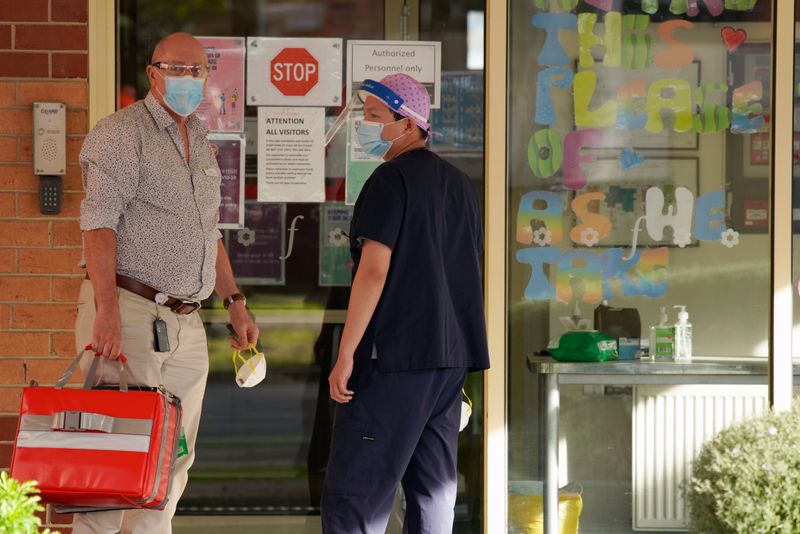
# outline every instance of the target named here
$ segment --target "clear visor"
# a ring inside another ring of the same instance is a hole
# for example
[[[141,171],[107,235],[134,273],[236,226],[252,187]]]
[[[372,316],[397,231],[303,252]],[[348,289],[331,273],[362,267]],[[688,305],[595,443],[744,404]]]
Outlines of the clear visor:
[[[354,93],[348,102],[325,135],[324,144],[326,148],[338,132],[348,119],[354,108],[361,105],[367,96],[373,96],[384,102],[392,110],[399,113],[405,117],[414,120],[419,120],[427,124],[428,121],[412,110],[405,105],[405,101],[390,89],[379,82],[372,80],[365,80],[359,88]]]

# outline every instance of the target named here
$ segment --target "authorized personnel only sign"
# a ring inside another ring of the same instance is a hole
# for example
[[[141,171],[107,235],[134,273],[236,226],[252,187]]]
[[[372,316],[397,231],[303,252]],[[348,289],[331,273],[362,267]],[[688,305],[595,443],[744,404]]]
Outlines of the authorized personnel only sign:
[[[341,106],[342,58],[342,40],[333,38],[251,38],[247,42],[247,104],[261,106]]]
[[[389,74],[403,73],[413,77],[427,88],[431,96],[431,108],[439,108],[441,84],[441,43],[421,41],[369,41],[353,40],[348,42],[348,58],[347,67],[348,99],[352,97],[353,93],[364,80],[370,79],[378,81]]]

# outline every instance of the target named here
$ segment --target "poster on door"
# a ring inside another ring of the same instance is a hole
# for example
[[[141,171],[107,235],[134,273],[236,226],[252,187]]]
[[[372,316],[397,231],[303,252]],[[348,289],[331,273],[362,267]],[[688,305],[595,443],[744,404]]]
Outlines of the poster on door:
[[[244,128],[245,64],[245,38],[199,37],[208,57],[209,73],[205,87],[205,97],[195,113],[211,132],[242,132]]]
[[[258,201],[263,202],[325,202],[324,130],[325,126],[324,108],[278,107],[260,107],[258,111],[258,138],[257,142],[258,180]]]
[[[431,147],[443,151],[450,151],[479,152],[483,151],[484,113],[484,77],[482,72],[447,72],[442,75],[441,107],[431,113],[431,130],[438,134],[430,137]]]
[[[226,241],[228,254],[234,275],[238,283],[248,285],[285,285],[285,262],[280,259],[283,254],[286,223],[286,206],[282,204],[267,204],[249,201],[245,203],[245,224],[241,230],[228,230]]]
[[[244,183],[245,139],[243,134],[236,133],[232,134],[210,133],[208,138],[221,172],[221,185],[220,189],[221,197],[218,228],[223,229],[238,229],[244,226]]]
[[[324,205],[321,212],[319,244],[319,278],[318,282],[320,286],[340,286],[347,287],[351,285],[353,264],[350,249],[350,241],[348,233],[353,213],[353,208],[340,203]]]
[[[247,105],[263,106],[341,106],[342,68],[342,38],[282,38],[250,37],[247,41]]]
[[[349,40],[348,45],[347,66],[347,99],[349,100],[364,80],[370,79],[378,81],[388,75],[399,73],[407,74],[425,86],[431,97],[431,109],[437,109],[440,105],[441,81],[441,43],[430,41],[389,41]]]

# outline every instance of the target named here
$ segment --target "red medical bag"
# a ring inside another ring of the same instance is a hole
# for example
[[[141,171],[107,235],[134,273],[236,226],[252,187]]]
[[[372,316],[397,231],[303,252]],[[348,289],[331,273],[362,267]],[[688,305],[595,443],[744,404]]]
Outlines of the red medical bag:
[[[99,358],[94,359],[83,389],[63,389],[64,385],[74,371],[82,355],[80,353],[54,387],[26,387],[23,392],[19,423],[11,464],[11,476],[20,481],[36,480],[44,501],[59,505],[62,512],[134,508],[163,509],[166,504],[180,437],[182,411],[179,399],[162,388],[128,386],[123,356],[120,360],[120,384],[92,389]]]

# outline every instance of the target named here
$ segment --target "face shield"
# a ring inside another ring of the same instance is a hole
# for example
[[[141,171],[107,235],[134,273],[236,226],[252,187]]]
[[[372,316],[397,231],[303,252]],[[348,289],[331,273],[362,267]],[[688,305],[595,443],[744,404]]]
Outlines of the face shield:
[[[365,80],[336,119],[330,129],[326,132],[325,141],[326,148],[340,128],[345,124],[354,108],[364,102],[368,96],[372,96],[383,102],[393,111],[407,118],[411,119],[418,124],[428,124],[427,119],[406,105],[404,99],[398,95],[391,89],[382,83],[372,80]]]

